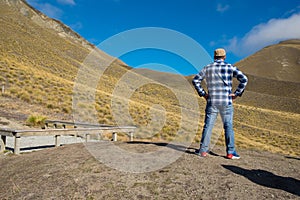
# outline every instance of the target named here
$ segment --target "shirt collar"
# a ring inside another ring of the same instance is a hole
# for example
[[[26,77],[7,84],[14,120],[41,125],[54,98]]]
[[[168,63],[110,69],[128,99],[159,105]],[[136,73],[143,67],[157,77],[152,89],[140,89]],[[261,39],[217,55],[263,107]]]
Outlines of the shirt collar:
[[[224,62],[224,59],[215,59],[215,62]]]

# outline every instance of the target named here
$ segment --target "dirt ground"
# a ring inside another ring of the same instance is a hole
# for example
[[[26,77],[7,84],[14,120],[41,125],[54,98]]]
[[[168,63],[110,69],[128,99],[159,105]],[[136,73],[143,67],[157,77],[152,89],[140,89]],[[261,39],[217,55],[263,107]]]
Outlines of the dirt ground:
[[[183,154],[176,161],[160,169],[145,173],[134,173],[118,171],[98,161],[87,149],[85,145],[81,143],[46,149],[39,151],[17,155],[0,155],[0,175],[1,179],[0,186],[0,199],[182,199],[290,199],[300,199],[300,158],[263,152],[240,150],[241,160],[229,160],[224,157],[225,148],[221,146],[214,147],[208,158],[200,158],[193,153],[197,143],[186,149],[174,146],[169,147]],[[166,148],[163,143],[140,142],[117,142],[113,144],[125,150],[139,152],[146,150],[155,151],[159,148]]]

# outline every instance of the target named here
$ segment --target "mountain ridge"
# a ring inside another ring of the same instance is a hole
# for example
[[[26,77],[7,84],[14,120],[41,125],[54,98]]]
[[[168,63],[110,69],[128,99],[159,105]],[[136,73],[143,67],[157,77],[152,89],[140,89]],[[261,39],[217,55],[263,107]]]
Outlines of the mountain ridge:
[[[71,28],[60,21],[56,19],[51,18],[41,12],[33,7],[29,4],[28,4],[26,0],[5,0],[5,3],[9,5],[14,8],[18,8],[20,13],[26,17],[32,20],[37,24],[45,28],[53,29],[53,30],[57,31],[59,36],[64,37],[68,37],[79,43],[80,43],[91,50],[95,47],[95,46],[86,40],[84,38],[74,31]]]

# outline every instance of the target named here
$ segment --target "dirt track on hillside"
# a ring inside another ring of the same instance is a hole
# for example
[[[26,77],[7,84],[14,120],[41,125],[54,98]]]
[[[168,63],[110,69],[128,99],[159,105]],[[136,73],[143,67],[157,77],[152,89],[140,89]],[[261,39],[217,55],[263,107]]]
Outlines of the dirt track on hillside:
[[[19,155],[0,155],[0,175],[1,179],[0,186],[0,199],[250,199],[300,199],[300,159],[292,157],[264,152],[240,150],[242,158],[238,160],[229,160],[224,158],[224,147],[215,146],[208,158],[200,158],[193,154],[196,144],[184,151],[180,158],[168,166],[152,172],[140,173],[121,172],[111,168],[96,160],[82,144],[72,144]],[[134,143],[118,142],[114,144],[123,149],[138,152],[142,150],[155,151],[159,148],[166,148],[160,143],[132,142]],[[182,148],[176,148],[181,154]]]

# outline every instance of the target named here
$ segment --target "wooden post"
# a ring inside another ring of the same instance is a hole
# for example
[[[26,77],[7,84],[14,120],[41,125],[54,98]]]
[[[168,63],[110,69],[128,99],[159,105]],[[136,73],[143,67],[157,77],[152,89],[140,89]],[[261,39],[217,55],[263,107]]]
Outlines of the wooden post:
[[[3,136],[2,134],[0,141],[0,153],[4,152],[4,151],[6,147],[6,136]]]
[[[130,141],[133,141],[133,132],[129,132],[130,136]]]
[[[112,141],[117,141],[117,134],[118,133],[114,132],[112,134]]]
[[[90,139],[90,134],[86,134],[86,141],[87,143]]]
[[[97,140],[101,140],[101,138],[102,134],[100,133],[98,133],[97,136]]]
[[[104,131],[103,130],[99,130],[97,138],[98,140],[102,140],[103,138]]]
[[[76,140],[78,136],[78,135],[77,131],[76,130],[74,137],[75,135]],[[74,129],[78,128],[76,127],[78,126],[74,125]]]
[[[21,137],[19,136],[14,136],[15,141],[14,144],[14,154],[20,154],[20,141]]]
[[[55,147],[59,147],[60,145],[60,135],[55,135]]]

